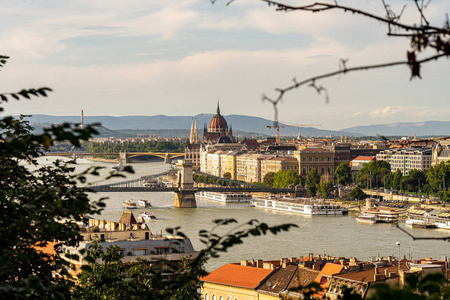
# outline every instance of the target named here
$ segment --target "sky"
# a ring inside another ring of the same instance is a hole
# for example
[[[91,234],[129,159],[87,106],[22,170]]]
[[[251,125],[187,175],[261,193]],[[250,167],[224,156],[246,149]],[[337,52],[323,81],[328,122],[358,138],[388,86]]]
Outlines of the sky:
[[[218,0],[214,5],[208,0],[129,0],[3,0],[0,15],[0,54],[11,56],[10,60],[0,72],[0,93],[13,92],[26,88],[50,87],[54,90],[48,98],[36,98],[31,101],[12,101],[3,105],[6,115],[28,114],[79,115],[83,109],[85,116],[104,115],[118,116],[145,115],[193,116],[203,113],[214,113],[219,100],[222,115],[240,114],[274,119],[273,105],[260,99],[263,94],[273,98],[277,96],[275,89],[290,86],[294,78],[298,81],[338,69],[340,59],[347,59],[347,67],[404,60],[410,43],[408,39],[387,37],[385,26],[377,21],[338,11],[330,11],[313,14],[305,12],[280,12],[259,0],[237,0],[227,6],[228,0]],[[450,62],[448,58],[422,66],[422,80],[410,80],[409,69],[405,66],[352,73],[316,82],[328,89],[329,101],[327,105],[324,96],[305,86],[287,93],[279,107],[279,121],[291,124],[323,124],[320,128],[336,130],[361,125],[437,120],[448,121],[450,114],[449,88],[450,80]],[[425,10],[428,21],[437,26],[442,26],[450,9],[450,0],[433,0]],[[417,23],[419,19],[412,1],[388,0],[393,11],[399,12],[407,4],[402,17],[405,22]],[[356,7],[384,16],[381,0],[339,0],[339,4]],[[291,4],[304,4],[313,2],[304,0],[286,1]]]

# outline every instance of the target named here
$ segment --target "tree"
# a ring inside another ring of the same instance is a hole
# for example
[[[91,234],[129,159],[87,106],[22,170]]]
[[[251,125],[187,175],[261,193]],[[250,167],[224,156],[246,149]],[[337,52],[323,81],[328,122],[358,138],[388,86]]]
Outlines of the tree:
[[[361,188],[357,186],[350,192],[350,197],[354,198],[355,199],[360,200],[366,198],[367,196],[362,190]]]
[[[343,185],[346,185],[352,183],[352,171],[350,166],[348,162],[344,162],[346,163],[340,163],[336,169],[335,172],[336,183]]]
[[[263,179],[264,186],[265,185],[269,187],[272,187],[274,182],[274,177],[275,173],[273,172],[270,172],[266,173]]]
[[[447,188],[450,183],[450,163],[448,162],[442,162],[437,165],[432,167],[431,167],[427,170],[426,175],[427,181],[430,187],[430,191],[434,193],[435,193],[443,189],[444,187]]]
[[[398,170],[394,173],[392,181],[392,189],[397,190],[401,190],[401,184],[403,176],[402,172],[399,170]]]
[[[383,186],[384,182],[384,178],[390,174],[391,172],[390,164],[386,161],[371,161],[371,162],[364,164],[362,168],[359,172],[356,177],[356,181],[358,182],[358,185],[363,186],[367,188],[374,187],[379,187]]]
[[[273,181],[273,187],[278,188],[286,188],[291,185],[298,185],[300,181],[299,176],[295,171],[291,170],[288,171],[280,170],[274,174]]]
[[[316,195],[320,182],[320,176],[315,169],[312,169],[308,174],[305,182],[306,188],[310,195],[313,197]]]
[[[232,177],[230,172],[225,172],[223,175],[223,177],[227,179],[231,179],[231,177]]]
[[[333,183],[330,181],[326,181],[320,186],[319,191],[320,192],[323,199],[327,199],[330,195],[331,192],[334,188]]]
[[[226,252],[235,245],[243,243],[244,239],[253,236],[258,236],[270,233],[275,234],[299,226],[292,224],[285,224],[277,226],[269,226],[256,220],[237,225],[229,229],[238,222],[233,219],[213,220],[216,225],[211,231],[200,230],[201,241],[205,246],[193,260],[183,260],[181,266],[177,266],[164,259],[151,262],[139,259],[131,264],[128,271],[121,262],[120,247],[112,246],[105,251],[95,242],[88,251],[87,259],[90,263],[79,276],[79,284],[74,288],[73,299],[173,299],[201,299],[201,295],[197,291],[200,286],[199,277],[207,274],[203,264],[212,257],[218,257],[221,253]],[[185,236],[176,228],[166,230],[172,235]],[[229,234],[221,235],[215,233],[219,231],[225,226]],[[104,263],[98,263],[99,258]]]
[[[403,177],[401,181],[401,186],[403,191],[417,192],[418,194],[419,188],[419,183],[420,185],[421,191],[424,191],[423,188],[426,182],[426,180],[425,173],[419,170],[411,170],[408,175]]]

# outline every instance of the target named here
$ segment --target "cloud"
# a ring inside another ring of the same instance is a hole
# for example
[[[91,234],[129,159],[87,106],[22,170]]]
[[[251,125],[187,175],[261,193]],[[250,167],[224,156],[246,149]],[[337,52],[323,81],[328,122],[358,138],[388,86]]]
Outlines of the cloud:
[[[397,109],[391,106],[386,106],[385,108],[381,109],[374,110],[368,113],[371,118],[382,118],[393,115],[398,113]]]

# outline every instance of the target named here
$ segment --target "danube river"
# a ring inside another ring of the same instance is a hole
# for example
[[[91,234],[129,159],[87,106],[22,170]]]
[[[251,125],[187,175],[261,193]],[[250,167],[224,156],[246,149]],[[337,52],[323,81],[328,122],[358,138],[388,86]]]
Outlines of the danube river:
[[[143,193],[115,192],[117,193],[100,193],[93,195],[92,199],[99,197],[108,197],[105,210],[99,215],[93,217],[117,222],[122,213],[122,202],[129,199],[137,200],[142,199],[149,199],[154,207],[149,210],[159,219],[147,223],[153,232],[164,233],[166,228],[181,226],[181,230],[190,238],[196,250],[203,248],[197,233],[202,229],[209,230],[213,228],[212,220],[223,218],[234,218],[241,223],[254,219],[273,225],[285,223],[294,223],[299,227],[277,235],[270,234],[259,237],[251,237],[245,240],[244,244],[233,247],[230,251],[209,262],[207,267],[210,270],[229,262],[237,262],[243,259],[261,259],[268,260],[286,257],[305,256],[309,253],[351,257],[355,257],[366,260],[378,255],[385,256],[391,255],[398,256],[397,240],[401,242],[400,251],[402,256],[411,254],[413,258],[420,258],[424,257],[441,258],[450,254],[450,245],[443,241],[415,241],[399,230],[396,225],[386,224],[367,225],[357,223],[355,219],[356,214],[352,213],[346,216],[310,216],[255,208],[248,205],[228,204],[204,200],[197,200],[198,208],[187,208],[179,209],[173,207],[174,193],[149,192]],[[160,173],[168,169],[168,165],[159,162],[131,164],[136,173],[128,175],[127,179],[115,178],[109,182],[115,182],[138,178],[142,176]],[[450,235],[450,231],[405,228],[415,236],[427,236],[444,237]],[[114,164],[94,162],[83,159],[78,159],[77,172],[91,166],[104,166],[102,176],[109,172]],[[42,164],[48,164],[56,158],[38,158]],[[101,184],[106,182],[98,178],[91,179]],[[134,210],[136,217],[141,209]]]

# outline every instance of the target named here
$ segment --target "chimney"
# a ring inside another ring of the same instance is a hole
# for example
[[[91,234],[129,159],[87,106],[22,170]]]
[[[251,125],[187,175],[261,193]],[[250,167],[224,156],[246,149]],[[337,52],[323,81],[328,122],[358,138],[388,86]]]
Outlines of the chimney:
[[[241,260],[241,266],[248,266],[248,261],[246,260]]]
[[[256,267],[259,268],[263,268],[263,260],[262,259],[258,259],[256,262]]]
[[[309,261],[313,261],[313,253],[309,253]]]
[[[389,271],[387,267],[385,270],[385,276],[386,278],[390,277]]]
[[[274,264],[272,263],[263,263],[263,269],[267,269],[274,270]]]

